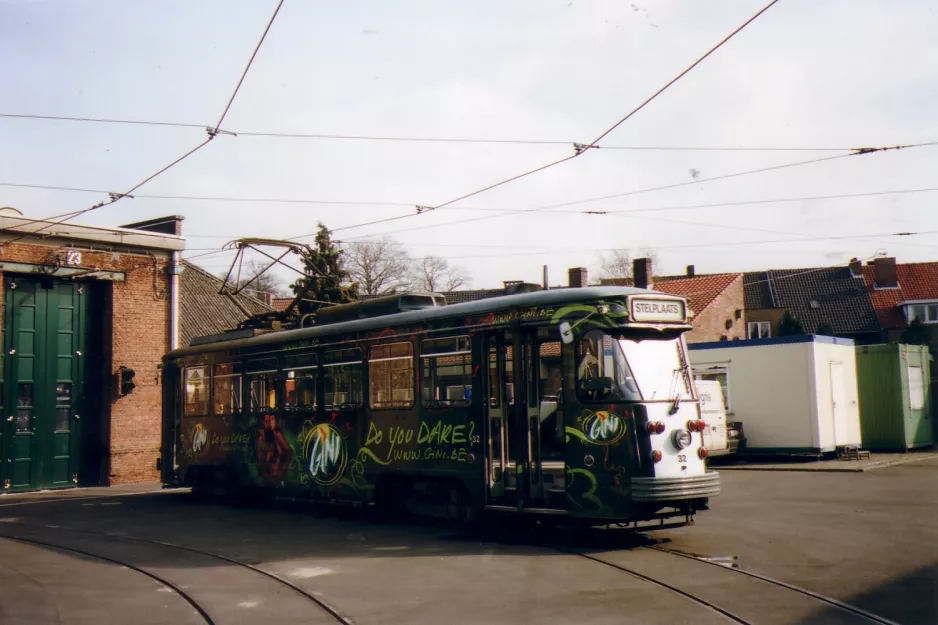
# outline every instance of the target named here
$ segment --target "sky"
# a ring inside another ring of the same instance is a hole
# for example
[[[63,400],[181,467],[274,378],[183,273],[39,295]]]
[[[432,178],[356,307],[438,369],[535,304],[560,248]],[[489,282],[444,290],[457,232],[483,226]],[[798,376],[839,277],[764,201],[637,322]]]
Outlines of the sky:
[[[938,259],[937,145],[852,156],[711,181],[722,176],[850,153],[848,149],[938,142],[938,46],[938,1],[782,0],[582,157],[454,204],[418,215],[415,206],[434,206],[572,153],[574,142],[589,143],[766,4],[765,0],[636,2],[595,0],[343,1],[286,0],[221,128],[241,132],[543,141],[539,144],[389,141],[220,135],[197,154],[140,189],[139,194],[313,200],[316,204],[136,198],[82,215],[77,222],[112,226],[173,214],[183,215],[188,258],[215,273],[226,269],[230,253],[208,253],[239,237],[288,238],[314,232],[321,221],[343,242],[390,235],[413,256],[439,255],[464,268],[475,288],[497,287],[505,280],[540,282],[546,264],[552,284],[565,284],[568,267],[586,266],[597,276],[602,252],[653,250],[657,273],[681,273],[689,263],[700,273],[832,265],[887,252],[902,262]],[[0,0],[0,113],[215,124],[276,4],[273,0],[137,0]],[[206,136],[203,129],[0,118],[0,182],[123,191],[195,146]],[[106,194],[0,186],[0,206],[13,206],[29,217],[44,217],[90,207]],[[809,200],[803,198],[932,188],[937,191]],[[769,150],[611,149],[618,148],[786,148]],[[361,227],[355,225],[400,215],[403,219]],[[631,211],[596,215],[584,211]]]

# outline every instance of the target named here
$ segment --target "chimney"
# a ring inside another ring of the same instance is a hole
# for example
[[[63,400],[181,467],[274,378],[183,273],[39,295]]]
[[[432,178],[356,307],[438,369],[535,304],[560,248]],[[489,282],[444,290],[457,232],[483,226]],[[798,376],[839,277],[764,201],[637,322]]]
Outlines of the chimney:
[[[544,290],[549,290],[548,271],[548,265],[543,265],[542,286]]]
[[[874,259],[874,269],[875,279],[874,286],[881,289],[898,287],[898,281],[895,257],[879,257]]]
[[[862,278],[862,262],[854,256],[849,262],[849,266],[851,277],[858,278]]]
[[[588,279],[587,268],[582,267],[568,269],[568,284],[570,288],[579,288],[588,286]]]
[[[695,275],[695,266],[693,265],[687,265],[686,268],[686,276],[689,277],[694,277]]]
[[[633,260],[633,274],[634,286],[637,288],[648,289],[652,289],[652,260],[649,258],[638,258]]]

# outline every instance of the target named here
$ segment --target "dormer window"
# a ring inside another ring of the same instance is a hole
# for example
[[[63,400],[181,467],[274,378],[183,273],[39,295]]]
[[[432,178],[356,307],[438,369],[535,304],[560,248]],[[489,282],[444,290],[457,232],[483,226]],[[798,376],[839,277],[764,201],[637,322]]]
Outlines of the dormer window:
[[[932,301],[899,302],[899,306],[902,307],[905,314],[906,320],[910,323],[915,320],[928,324],[938,324],[938,300]]]

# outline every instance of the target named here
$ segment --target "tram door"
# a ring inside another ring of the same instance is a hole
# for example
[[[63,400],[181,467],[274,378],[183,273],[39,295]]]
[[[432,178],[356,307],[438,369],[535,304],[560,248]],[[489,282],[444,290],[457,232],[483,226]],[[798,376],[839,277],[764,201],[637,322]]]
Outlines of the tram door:
[[[494,333],[487,338],[489,365],[489,493],[492,503],[521,507],[542,508],[547,506],[550,487],[555,481],[553,474],[546,478],[543,469],[545,450],[542,442],[545,429],[542,425],[541,380],[538,354],[539,342],[536,333],[532,331]]]

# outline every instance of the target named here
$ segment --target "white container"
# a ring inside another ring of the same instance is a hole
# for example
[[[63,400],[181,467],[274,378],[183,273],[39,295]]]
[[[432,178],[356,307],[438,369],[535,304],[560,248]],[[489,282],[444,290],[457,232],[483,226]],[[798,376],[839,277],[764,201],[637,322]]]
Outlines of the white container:
[[[825,453],[835,451],[837,447],[861,444],[854,341],[823,336],[796,336],[728,342],[691,344],[689,354],[695,379],[718,380],[724,391],[728,420],[743,423],[747,450],[758,453]]]
[[[726,423],[727,422],[721,386],[718,381],[704,380],[695,380],[695,387],[699,401],[700,416],[707,424],[703,434],[704,445],[712,456],[724,455],[729,453]]]

